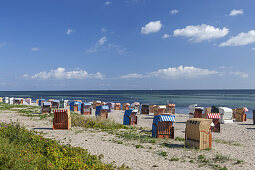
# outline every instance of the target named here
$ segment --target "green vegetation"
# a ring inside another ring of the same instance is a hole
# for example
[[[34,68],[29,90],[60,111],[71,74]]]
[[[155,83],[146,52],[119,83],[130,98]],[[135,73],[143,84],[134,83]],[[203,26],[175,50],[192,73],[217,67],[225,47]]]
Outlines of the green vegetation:
[[[140,145],[135,145],[136,148],[144,148],[144,146]]]
[[[242,145],[234,141],[228,141],[219,139],[215,139],[214,142],[224,144],[235,146],[242,146]]]
[[[102,154],[99,159],[99,157],[90,154],[84,149],[76,147],[72,147],[69,145],[61,145],[56,141],[49,139],[44,138],[41,136],[36,134],[35,132],[29,131],[17,124],[0,124],[0,169],[129,169],[123,165],[122,167],[117,167],[112,164],[105,164],[101,162]]]
[[[134,127],[130,126],[123,125],[114,121],[108,119],[104,120],[96,119],[98,118],[87,117],[79,114],[73,113],[71,113],[71,120],[72,126],[76,126],[86,128],[91,128],[105,130],[110,130],[127,129],[134,129]]]
[[[175,140],[178,141],[185,141],[185,139],[181,137],[176,137]]]
[[[159,155],[165,157],[167,156],[167,152],[160,152]]]
[[[179,161],[179,158],[173,157],[169,160],[172,161]]]

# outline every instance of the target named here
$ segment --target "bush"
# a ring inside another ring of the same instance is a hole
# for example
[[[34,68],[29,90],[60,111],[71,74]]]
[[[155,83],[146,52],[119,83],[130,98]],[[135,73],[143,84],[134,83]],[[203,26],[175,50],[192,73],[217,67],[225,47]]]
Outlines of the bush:
[[[68,145],[61,145],[56,141],[49,139],[44,138],[41,136],[36,134],[36,132],[29,131],[23,127],[17,124],[0,124],[0,169],[115,169],[116,167],[111,164],[103,164],[97,156],[89,154],[87,150],[77,147],[72,147]],[[126,167],[122,165],[121,169],[125,169]]]

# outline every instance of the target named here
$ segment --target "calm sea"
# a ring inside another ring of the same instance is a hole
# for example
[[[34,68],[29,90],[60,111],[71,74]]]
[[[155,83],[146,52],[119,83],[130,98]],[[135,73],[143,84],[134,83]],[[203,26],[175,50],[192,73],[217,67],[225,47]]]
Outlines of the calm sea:
[[[111,91],[0,91],[0,96],[5,97],[3,96],[30,98],[34,101],[39,98],[52,99],[66,99],[70,100],[79,99],[84,101],[88,101],[99,100],[107,102],[127,102],[131,103],[137,101],[141,103],[156,104],[176,103],[176,113],[188,113],[188,106],[191,104],[197,104],[200,106],[206,107],[214,105],[230,107],[231,108],[242,107],[246,107],[249,109],[248,116],[250,119],[252,116],[252,110],[255,110],[255,90],[123,90],[115,91],[109,90]]]

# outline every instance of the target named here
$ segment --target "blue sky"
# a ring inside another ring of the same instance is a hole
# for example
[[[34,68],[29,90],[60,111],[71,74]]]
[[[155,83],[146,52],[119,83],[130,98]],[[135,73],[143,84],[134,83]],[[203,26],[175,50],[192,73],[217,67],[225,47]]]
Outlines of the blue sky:
[[[214,1],[206,0],[123,0],[35,0],[6,0],[1,2],[0,9],[0,55],[1,59],[0,90],[61,90],[150,89],[236,89],[255,88],[255,76],[253,64],[255,60],[255,25],[253,21],[255,16],[254,8],[255,0],[218,0]]]

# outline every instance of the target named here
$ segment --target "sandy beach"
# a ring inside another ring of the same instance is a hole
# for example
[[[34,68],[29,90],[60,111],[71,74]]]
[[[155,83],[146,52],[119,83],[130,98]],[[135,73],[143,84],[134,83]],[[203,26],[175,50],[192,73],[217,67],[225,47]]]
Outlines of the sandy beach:
[[[200,151],[200,150],[184,148],[184,142],[172,139],[163,139],[159,140],[155,143],[142,143],[136,140],[126,140],[109,133],[97,129],[86,129],[79,127],[74,127],[70,130],[52,130],[52,117],[42,120],[37,117],[28,117],[12,111],[0,111],[0,122],[18,122],[30,130],[34,130],[40,132],[44,137],[57,140],[64,144],[71,144],[72,146],[85,148],[92,154],[103,155],[103,162],[109,163],[113,162],[120,167],[123,163],[133,169],[191,169],[218,169],[213,165],[209,165],[213,162],[222,167],[226,166],[229,169],[254,169],[255,167],[254,159],[255,159],[254,153],[255,149],[254,138],[254,132],[255,128],[252,124],[252,120],[243,123],[223,124],[221,126],[221,133],[213,133],[213,146],[212,150],[208,150]],[[188,115],[182,114],[176,114],[176,120],[174,125],[175,129],[175,137],[184,138],[184,132],[186,120],[188,119]],[[137,127],[142,127],[150,132],[151,129],[153,115],[142,115],[138,114],[138,123]],[[124,111],[114,111],[109,114],[109,118],[119,123],[123,123],[123,117]],[[217,155],[222,156],[216,160]],[[94,117],[94,111],[92,115]],[[161,153],[167,153],[164,155]]]

